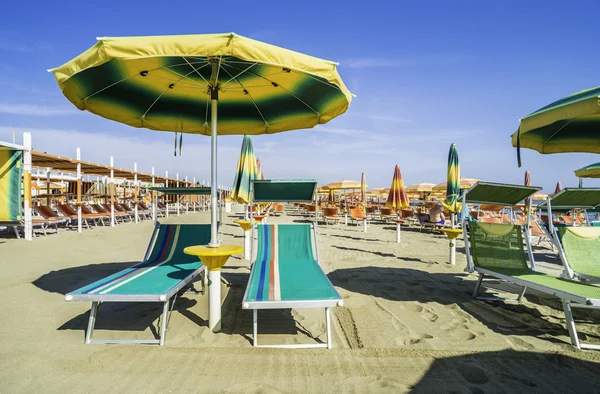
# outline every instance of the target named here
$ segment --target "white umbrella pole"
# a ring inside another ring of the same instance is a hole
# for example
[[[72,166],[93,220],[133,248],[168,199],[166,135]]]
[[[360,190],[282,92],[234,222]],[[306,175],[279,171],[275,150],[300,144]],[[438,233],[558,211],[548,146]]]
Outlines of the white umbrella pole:
[[[209,245],[213,247],[217,247],[218,243],[217,210],[217,110],[218,100],[215,92],[211,100],[211,240]]]
[[[449,258],[451,266],[456,264],[456,239],[454,239],[450,238],[449,245],[450,246],[449,251]],[[451,212],[451,227],[455,229],[455,214]]]

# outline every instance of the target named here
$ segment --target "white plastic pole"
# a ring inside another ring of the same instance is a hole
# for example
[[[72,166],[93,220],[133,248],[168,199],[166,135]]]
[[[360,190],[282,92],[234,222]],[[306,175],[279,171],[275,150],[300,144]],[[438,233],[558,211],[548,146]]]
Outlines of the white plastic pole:
[[[82,205],[81,186],[82,179],[81,168],[81,162],[80,164],[81,156],[81,151],[79,146],[76,151],[77,167],[77,175],[76,173],[77,179],[77,210],[78,232],[81,233],[82,231],[82,210],[81,203]]]
[[[152,194],[152,217],[154,222],[158,221],[157,220],[157,206],[156,195],[157,193],[153,190],[151,196]],[[155,187],[155,169],[156,168],[152,167],[152,187]]]
[[[136,191],[135,195],[136,201],[134,201],[134,211],[135,221],[137,224],[139,220],[138,209],[138,204],[137,197],[138,199],[138,194]],[[137,191],[137,168],[137,164],[135,161],[134,163],[134,190]]]
[[[195,213],[197,210],[198,195],[194,195],[194,200],[193,209]],[[193,177],[193,187],[196,187],[196,179],[197,178]]]
[[[177,215],[178,217],[180,214],[180,195],[176,195],[177,201],[176,205]],[[179,175],[177,172],[176,177],[176,187],[179,187]]]
[[[218,99],[214,96],[211,100],[211,182],[211,237],[210,246],[217,247],[219,244],[218,238],[217,215],[217,136],[217,111]],[[219,306],[219,312],[220,310],[220,304]]]
[[[396,243],[400,244],[401,242],[401,224],[402,223],[398,222],[396,224]]]
[[[250,252],[251,246],[250,248],[251,233],[249,229],[248,231],[244,231],[244,259],[246,260],[250,260]]]
[[[367,221],[365,220],[363,220],[363,232],[365,232],[366,234],[367,230]]]
[[[456,239],[454,239],[450,238],[449,243],[449,260],[451,265],[455,265],[456,255]],[[455,227],[455,214],[451,212],[451,228],[454,229]]]
[[[186,213],[189,213],[189,201],[190,197],[191,196],[187,195],[184,197],[185,199]],[[188,177],[186,175],[185,177],[185,181],[186,187],[189,187],[188,181]]]
[[[115,218],[114,199],[114,195],[116,191],[116,189],[114,183],[114,159],[111,155],[110,160],[110,189],[111,219],[111,227],[115,227]]]
[[[208,270],[208,286],[209,308],[209,328],[215,333],[221,331],[221,270]]]
[[[31,135],[28,131],[23,134],[23,144],[25,148],[23,161],[24,177],[24,223],[25,221],[24,230],[24,234],[25,240],[31,241],[33,236],[32,219],[32,210],[31,187],[31,179],[32,159],[31,150],[32,146]]]
[[[166,213],[166,217],[169,218],[169,209],[168,196],[169,195],[165,194],[165,201]],[[168,171],[165,171],[165,187],[168,187]]]

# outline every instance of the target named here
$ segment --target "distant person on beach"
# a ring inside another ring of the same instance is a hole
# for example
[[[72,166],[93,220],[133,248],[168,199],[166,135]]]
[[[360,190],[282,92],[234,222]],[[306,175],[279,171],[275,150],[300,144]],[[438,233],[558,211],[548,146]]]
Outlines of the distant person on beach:
[[[428,215],[420,217],[421,222],[429,223],[442,224],[442,226],[445,222],[445,216],[443,210],[442,204],[439,202],[437,202],[434,207],[431,208]]]

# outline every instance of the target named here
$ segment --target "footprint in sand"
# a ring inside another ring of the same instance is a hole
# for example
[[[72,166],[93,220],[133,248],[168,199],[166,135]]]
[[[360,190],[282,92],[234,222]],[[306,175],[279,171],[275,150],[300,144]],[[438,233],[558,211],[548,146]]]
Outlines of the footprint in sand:
[[[423,317],[426,320],[430,322],[435,322],[438,320],[439,316],[436,314],[430,311],[426,311],[426,312]]]
[[[475,384],[484,384],[488,382],[488,378],[484,370],[477,366],[472,364],[464,365],[459,367],[458,371],[467,382]]]
[[[423,311],[423,307],[417,304],[416,304],[407,303],[402,306],[405,311],[419,313]]]
[[[434,338],[432,336],[428,334],[423,334],[418,336],[417,336],[404,340],[403,343],[406,346],[419,344],[425,340]]]

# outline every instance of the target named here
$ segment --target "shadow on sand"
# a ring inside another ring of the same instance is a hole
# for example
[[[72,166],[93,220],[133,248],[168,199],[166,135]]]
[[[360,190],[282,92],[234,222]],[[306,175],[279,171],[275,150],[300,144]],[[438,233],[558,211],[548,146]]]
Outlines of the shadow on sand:
[[[158,339],[159,319],[162,313],[163,304],[159,302],[105,302],[98,308],[95,330],[124,331],[142,331],[149,329],[155,338]],[[252,311],[242,309],[242,302],[249,275],[249,266],[232,262],[222,270],[222,286],[227,287],[227,294],[222,305],[222,333],[229,335],[240,335],[252,344],[251,335],[253,331],[252,320]],[[49,272],[31,283],[42,290],[64,295],[96,281],[116,273],[137,263],[139,261],[98,264],[69,268]],[[290,309],[280,309],[278,310],[262,310],[259,314],[259,334],[295,335],[301,333],[310,338],[314,338],[312,333],[295,320]],[[208,327],[208,316],[200,316],[194,310],[198,304],[208,303],[208,297],[197,290],[202,288],[199,277],[190,286],[179,293],[173,308],[173,312],[180,313],[200,327]],[[75,316],[61,325],[57,330],[80,330],[84,338],[89,318],[89,311]]]
[[[541,393],[556,392],[597,392],[596,378],[600,372],[600,364],[554,353],[528,352],[523,352],[512,350],[504,350],[499,352],[485,352],[451,357],[435,358],[425,375],[420,380],[417,384],[409,388],[414,393],[430,393],[435,392],[464,393],[537,392]]]
[[[508,303],[500,301],[486,301],[476,300],[471,297],[476,281],[465,280],[468,274],[432,273],[406,268],[370,267],[341,269],[335,270],[328,275],[334,285],[356,293],[374,296],[394,301],[428,303],[432,302],[444,305],[456,305],[495,332],[502,334],[532,336],[551,342],[570,345],[566,328],[563,324],[564,320],[561,304],[559,298],[548,298],[544,295],[529,289],[525,297],[527,301],[555,309],[556,316],[544,314],[537,308],[528,306],[527,303]],[[518,293],[520,289],[505,282],[492,279],[485,279],[480,295],[493,289],[514,294]],[[593,329],[579,325],[578,330],[581,339],[590,342],[600,342],[600,335]],[[594,311],[577,310],[576,319],[591,322],[598,319],[598,314],[594,315]],[[556,336],[568,337],[564,341]],[[392,282],[394,286],[385,286]]]

